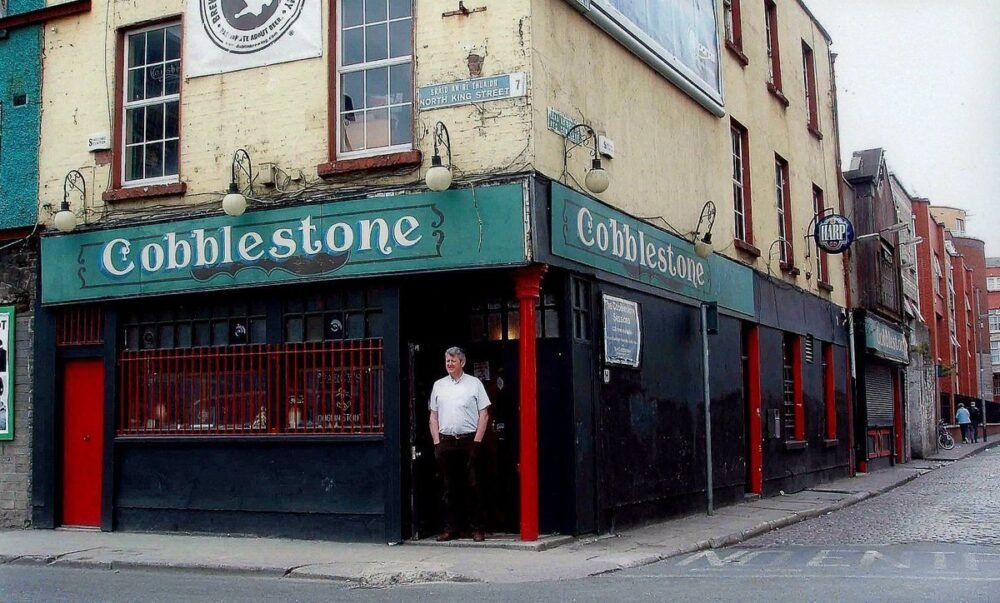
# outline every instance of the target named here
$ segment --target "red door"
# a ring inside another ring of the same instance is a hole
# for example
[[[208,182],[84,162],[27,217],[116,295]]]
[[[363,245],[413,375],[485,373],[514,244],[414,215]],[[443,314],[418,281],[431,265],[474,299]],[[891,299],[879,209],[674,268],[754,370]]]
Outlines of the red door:
[[[65,364],[63,378],[64,389],[63,404],[63,476],[62,521],[63,525],[99,527],[101,511],[102,461],[103,440],[104,368],[102,360],[82,359],[69,361]]]

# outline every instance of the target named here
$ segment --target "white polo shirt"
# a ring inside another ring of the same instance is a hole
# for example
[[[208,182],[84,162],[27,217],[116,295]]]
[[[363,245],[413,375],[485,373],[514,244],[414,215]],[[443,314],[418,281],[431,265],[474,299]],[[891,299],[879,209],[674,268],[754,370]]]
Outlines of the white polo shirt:
[[[446,435],[459,435],[473,433],[477,430],[479,411],[488,407],[491,403],[481,381],[474,376],[465,373],[457,380],[452,379],[450,375],[437,380],[433,385],[429,405],[430,410],[438,412],[439,433]]]

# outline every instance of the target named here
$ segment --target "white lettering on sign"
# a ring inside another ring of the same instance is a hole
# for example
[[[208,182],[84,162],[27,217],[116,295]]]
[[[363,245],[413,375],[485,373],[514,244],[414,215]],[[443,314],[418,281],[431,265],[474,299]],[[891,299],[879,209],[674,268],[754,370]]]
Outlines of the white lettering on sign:
[[[383,218],[362,219],[355,222],[340,221],[329,225],[321,233],[311,216],[304,217],[293,227],[281,227],[269,232],[247,231],[235,237],[231,226],[225,226],[214,232],[199,228],[186,233],[166,232],[160,241],[147,242],[139,251],[137,258],[133,254],[133,242],[124,238],[116,238],[105,244],[101,253],[101,270],[110,277],[125,277],[138,269],[146,273],[240,263],[251,264],[265,259],[284,260],[296,255],[310,257],[324,252],[341,253],[353,251],[373,251],[383,256],[391,256],[396,248],[409,248],[421,242],[420,221],[412,215],[403,215],[391,223]]]
[[[654,241],[647,241],[645,233],[613,218],[597,222],[588,208],[579,208],[577,216],[577,236],[585,246],[596,249],[624,261],[657,271],[688,283],[695,288],[703,288],[706,283],[706,272],[704,260],[676,252],[670,244],[663,246]]]

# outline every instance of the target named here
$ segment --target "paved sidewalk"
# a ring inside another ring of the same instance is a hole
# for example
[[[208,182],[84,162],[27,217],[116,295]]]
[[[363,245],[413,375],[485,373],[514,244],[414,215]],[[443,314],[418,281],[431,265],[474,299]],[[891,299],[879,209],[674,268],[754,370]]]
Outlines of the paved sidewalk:
[[[831,512],[884,492],[949,463],[1000,443],[995,439],[987,443],[964,445],[911,463],[835,481],[797,493],[718,508],[714,516],[691,515],[610,535],[576,539],[552,537],[526,551],[524,544],[495,539],[484,544],[461,541],[430,545],[409,543],[396,546],[239,537],[174,534],[113,533],[84,530],[0,530],[0,564],[45,564],[113,569],[126,568],[197,570],[215,572],[236,572],[340,580],[371,586],[434,581],[474,581],[504,583],[579,578],[647,564],[688,552],[734,544],[770,530]],[[1000,447],[989,454],[1000,454]]]

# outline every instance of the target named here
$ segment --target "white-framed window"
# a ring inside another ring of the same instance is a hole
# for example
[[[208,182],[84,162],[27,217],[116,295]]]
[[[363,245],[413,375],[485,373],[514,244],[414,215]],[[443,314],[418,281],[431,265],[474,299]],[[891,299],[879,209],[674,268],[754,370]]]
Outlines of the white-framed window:
[[[989,310],[988,314],[989,324],[989,333],[1000,333],[1000,310]]]
[[[955,223],[956,225],[956,233],[961,234],[965,232],[965,221],[962,219],[956,219]]]
[[[779,259],[782,264],[790,265],[793,261],[791,233],[791,224],[789,178],[788,164],[780,156],[775,156],[775,178],[776,214],[778,222]]]
[[[1000,341],[990,341],[991,349],[991,364],[996,365],[1000,364]]]
[[[336,0],[338,4],[337,16],[338,40],[337,63],[337,123],[338,157],[362,157],[411,150],[413,140],[413,32],[411,0]]]
[[[179,113],[181,80],[181,24],[172,22],[125,33],[122,111],[122,178],[124,185],[130,186],[169,183],[178,181],[180,133]]]
[[[777,90],[781,90],[781,74],[779,52],[777,24],[777,12],[776,3],[771,0],[765,0],[764,6],[765,10],[765,31],[767,58],[768,74],[768,82]]]
[[[748,195],[749,189],[749,164],[747,131],[733,120],[731,124],[732,150],[732,176],[734,219],[734,234],[736,239],[752,244],[752,228]]]
[[[987,279],[987,287],[988,291],[1000,291],[1000,276],[988,276]]]
[[[738,49],[742,49],[741,20],[741,13],[740,0],[723,0],[723,11],[725,34],[725,40]]]

